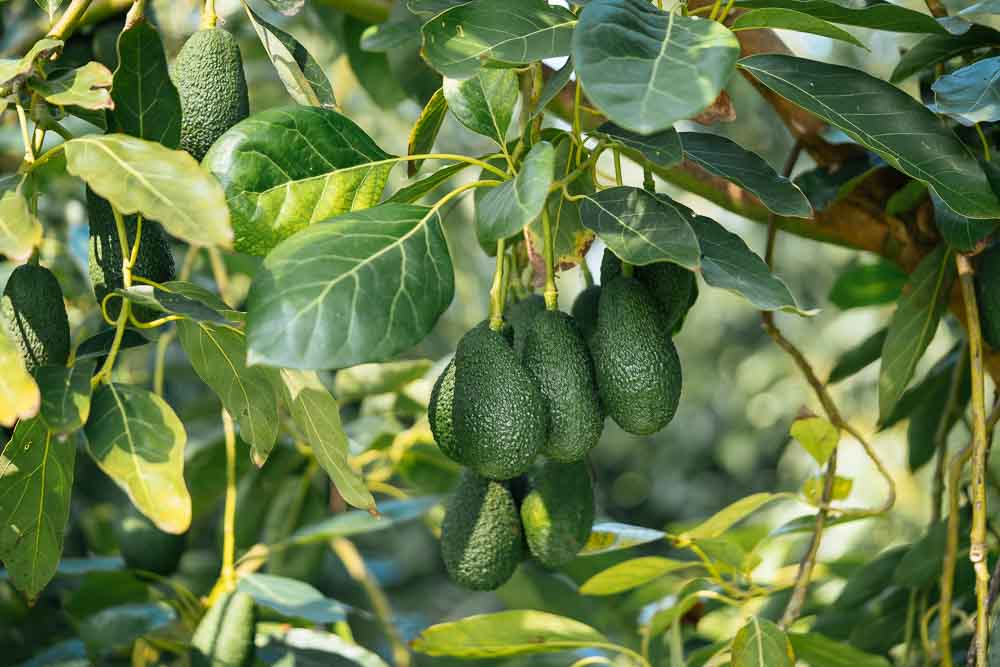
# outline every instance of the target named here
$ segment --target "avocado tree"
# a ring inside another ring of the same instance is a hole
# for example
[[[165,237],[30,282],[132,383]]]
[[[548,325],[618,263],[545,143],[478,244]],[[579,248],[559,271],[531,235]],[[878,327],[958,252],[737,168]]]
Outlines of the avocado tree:
[[[0,638],[5,664],[266,665],[276,664],[438,665],[837,666],[1000,664],[990,641],[997,590],[996,480],[988,456],[1000,403],[985,393],[1000,377],[1000,171],[991,160],[1000,132],[1000,3],[927,0],[926,7],[833,0],[310,0],[11,0],[3,4],[0,73],[6,151],[0,189],[0,441]],[[669,448],[687,376],[684,346],[674,343],[715,290],[740,297],[795,369],[801,399],[781,408],[784,440],[818,472],[728,501],[728,488],[705,516],[652,525],[606,506],[597,454],[609,437]],[[905,420],[907,433],[907,493],[929,510],[905,543],[824,563],[822,548],[852,526],[876,535],[898,521],[897,482],[880,435]],[[837,245],[866,260],[840,274],[828,303],[804,304],[811,276],[782,281],[779,237],[807,238],[806,253]],[[793,329],[822,341],[818,309],[857,308],[895,304],[823,377]],[[845,411],[832,387],[878,362],[877,387],[861,410]],[[795,55],[775,32],[839,45],[855,68]],[[788,155],[764,157],[728,137],[758,127],[769,117]],[[841,446],[859,450],[880,481],[858,504]],[[440,334],[446,310],[484,303],[479,323]],[[888,81],[864,71],[881,65],[868,49],[877,39],[900,54]],[[405,574],[425,583],[406,594],[391,589]],[[767,233],[758,253],[746,229],[758,222]],[[476,261],[491,268],[489,286],[474,279]],[[347,93],[344,77],[356,78],[364,93]]]

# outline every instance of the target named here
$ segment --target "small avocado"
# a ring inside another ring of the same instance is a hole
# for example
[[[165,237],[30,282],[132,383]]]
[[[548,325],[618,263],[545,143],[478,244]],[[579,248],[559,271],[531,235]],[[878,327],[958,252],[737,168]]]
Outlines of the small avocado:
[[[558,461],[569,462],[581,460],[597,443],[603,430],[604,416],[597,390],[592,359],[582,334],[573,319],[563,312],[546,310],[535,316],[528,329],[522,359],[524,367],[533,378],[545,399],[549,414],[549,436],[541,452],[547,457]]]
[[[191,667],[248,667],[254,663],[256,615],[253,598],[247,593],[242,591],[232,591],[221,594],[205,614],[191,638]]]
[[[465,464],[460,458],[461,452],[455,441],[453,427],[453,407],[455,380],[455,358],[451,359],[434,384],[428,406],[428,419],[435,442],[444,454],[456,462]]]
[[[525,338],[529,327],[534,317],[545,310],[545,303],[543,297],[537,294],[533,294],[525,298],[507,305],[504,311],[504,320],[513,332],[513,347],[518,359],[522,359]]]
[[[548,433],[548,413],[543,396],[503,335],[483,322],[464,335],[458,345],[455,357],[455,376],[453,410],[453,429],[458,458],[482,476],[498,480],[509,479],[526,472],[546,442]]]
[[[1,308],[3,320],[23,359],[26,369],[31,372],[40,367],[49,365],[66,366],[70,352],[70,329],[62,291],[54,274],[46,268],[37,265],[25,264],[19,266],[12,272],[4,289]]]
[[[670,262],[659,262],[642,266],[634,266],[634,276],[648,288],[663,310],[665,323],[669,331],[674,333],[680,329],[688,311],[696,301],[698,294],[697,280],[694,272]],[[601,273],[602,284],[606,284],[621,273],[621,260],[607,248],[602,260]]]
[[[975,258],[976,271],[975,276],[976,293],[983,337],[989,346],[995,350],[1000,350],[1000,244],[994,244]]]
[[[531,553],[546,567],[559,568],[573,560],[589,538],[595,514],[593,486],[586,461],[564,463],[550,460],[530,473],[531,490],[523,501],[520,511],[526,540]]]
[[[625,431],[638,435],[652,434],[666,426],[674,416],[680,398],[682,379],[680,361],[664,319],[664,314],[649,290],[638,280],[619,275],[602,288],[597,329],[591,342],[599,393],[606,411]]]
[[[167,533],[159,530],[148,518],[137,512],[131,510],[119,523],[117,531],[119,549],[127,568],[151,572],[163,576],[169,576],[175,572],[185,549],[187,536]]]
[[[494,590],[510,578],[524,557],[525,550],[521,522],[515,502],[506,482],[491,481],[466,470],[448,503],[441,531],[442,556],[450,578],[460,585],[475,590]]]
[[[596,328],[601,287],[597,285],[591,285],[579,293],[572,306],[571,313],[585,339],[590,340]]]

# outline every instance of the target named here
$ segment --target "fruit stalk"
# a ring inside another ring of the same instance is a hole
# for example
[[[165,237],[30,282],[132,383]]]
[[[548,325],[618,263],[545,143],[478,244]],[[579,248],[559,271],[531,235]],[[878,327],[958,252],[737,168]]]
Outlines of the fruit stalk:
[[[237,491],[236,486],[236,459],[235,430],[232,418],[224,408],[222,412],[226,458],[226,488],[224,510],[223,537],[223,554],[220,578],[220,584],[223,590],[231,590],[236,586],[235,564],[235,520]]]
[[[497,243],[496,258],[497,256],[495,273],[493,283],[490,292],[490,312],[489,325],[492,330],[499,331],[503,325],[503,289],[505,245],[505,239],[499,239]]]
[[[543,238],[544,246],[544,257],[546,273],[546,280],[543,294],[547,310],[558,310],[558,290],[555,280],[555,259],[554,244],[550,219],[547,209],[543,208],[542,213]]]

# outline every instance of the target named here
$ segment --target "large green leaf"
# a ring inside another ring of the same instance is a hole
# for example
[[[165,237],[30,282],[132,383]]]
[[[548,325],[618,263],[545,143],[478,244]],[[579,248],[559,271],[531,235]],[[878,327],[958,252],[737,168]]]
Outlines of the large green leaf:
[[[448,105],[443,89],[438,89],[424,107],[409,135],[407,154],[411,156],[430,153],[448,111]],[[412,178],[418,171],[424,160],[412,160],[407,163],[407,174]]]
[[[580,593],[587,595],[600,596],[617,594],[646,584],[674,571],[694,567],[698,567],[702,564],[697,561],[681,561],[655,556],[646,556],[623,561],[594,575],[580,586]]]
[[[885,339],[888,332],[884,327],[873,334],[854,347],[842,354],[837,360],[827,380],[827,384],[834,384],[853,375],[876,361],[880,358]]]
[[[890,667],[891,663],[884,657],[864,652],[845,642],[836,641],[818,633],[789,633],[788,637],[794,650],[796,658],[813,667]]]
[[[662,11],[646,0],[593,0],[584,7],[572,39],[572,52],[577,74],[590,100],[617,125],[641,134],[649,134],[669,129],[677,121],[694,117],[715,100],[732,74],[739,52],[739,44],[734,34],[718,22]]]
[[[936,333],[941,316],[947,306],[950,289],[955,274],[952,252],[943,244],[924,258],[910,277],[910,290],[899,299],[898,306],[889,323],[887,336],[883,348],[881,369],[879,379],[879,407],[880,421],[884,420],[893,410],[913,376],[917,364]]]
[[[170,77],[163,45],[156,29],[146,21],[142,20],[120,33],[117,44],[118,64],[114,74],[112,93],[115,107],[111,114],[111,126],[117,130],[139,138],[157,142],[169,148],[177,148],[180,136],[181,105],[179,95]]]
[[[377,203],[394,162],[350,119],[330,109],[301,106],[273,109],[255,114],[230,129],[213,146],[202,163],[221,181],[231,211],[237,251],[264,256],[280,242],[309,225],[349,211],[367,208]]]
[[[252,285],[248,299],[249,362],[293,368],[314,369],[341,368],[365,362],[385,360],[421,341],[451,302],[454,291],[454,275],[438,209],[389,202],[368,210],[345,214],[327,223],[309,227],[279,245],[265,260]]]
[[[313,372],[281,369],[282,392],[292,417],[304,440],[312,449],[313,455],[332,480],[341,496],[351,505],[371,511],[375,511],[375,502],[362,477],[348,463],[349,444],[340,419],[338,403]]]
[[[338,601],[326,597],[310,584],[286,577],[266,574],[252,573],[240,579],[237,589],[251,595],[257,604],[270,609],[285,617],[304,620],[319,624],[336,623],[345,620],[347,608]]]
[[[775,623],[767,619],[754,616],[739,631],[733,641],[732,652],[732,667],[793,667],[795,660],[794,652],[787,636]]]
[[[690,540],[701,540],[717,538],[722,535],[738,522],[744,519],[765,505],[779,499],[789,497],[788,493],[770,493],[762,492],[747,496],[736,501],[721,510],[705,521],[693,528],[684,532],[683,537]]]
[[[948,61],[953,58],[976,49],[991,46],[1000,46],[1000,32],[978,24],[962,35],[928,35],[902,55],[889,80],[893,83],[898,83],[924,70]]]
[[[935,194],[932,197],[935,216],[935,223],[943,239],[954,249],[961,252],[972,252],[997,229],[997,220],[971,219],[956,213]]]
[[[69,515],[76,448],[76,442],[57,439],[46,428],[39,417],[18,422],[10,440],[0,453],[0,559],[6,565],[12,584],[33,600],[55,574],[62,551],[65,530]]]
[[[93,111],[101,111],[115,107],[110,91],[112,84],[112,73],[102,64],[95,62],[90,63],[44,80],[29,80],[29,88],[40,95],[50,104],[56,106],[72,106]]]
[[[581,203],[580,215],[584,226],[594,231],[620,259],[638,265],[643,265],[661,261],[670,261],[691,269],[699,268],[701,252],[697,238],[689,223],[690,211],[670,206],[645,190],[626,186],[620,186],[603,190],[588,196]]]
[[[161,397],[135,385],[109,384],[101,386],[93,395],[90,416],[85,428],[88,451],[100,468],[127,493],[134,506],[165,532],[182,533],[188,529],[191,519],[191,500],[183,477],[184,451],[187,437],[183,424],[170,407]]]
[[[467,617],[458,621],[438,624],[425,629],[411,644],[415,651],[434,656],[449,656],[467,658],[494,658],[609,645],[608,639],[597,630],[576,620],[539,611],[516,610]]]
[[[935,98],[933,110],[939,113],[947,115],[965,125],[973,125],[977,123],[990,123],[1000,120],[1000,56],[983,59],[937,78],[932,86]]]
[[[542,141],[533,146],[524,160],[519,171],[515,177],[485,191],[476,201],[476,233],[481,244],[490,245],[503,238],[512,236],[539,217],[545,205],[549,188],[553,181],[556,155],[552,144]]]
[[[519,89],[517,76],[513,71],[504,69],[484,69],[465,79],[457,79],[445,78],[443,82],[443,93],[448,107],[456,118],[469,129],[493,140],[501,146],[506,146],[506,136],[518,98]]]
[[[895,168],[930,185],[956,212],[971,218],[1000,218],[1000,202],[992,191],[983,171],[952,132],[940,123],[936,116],[914,99],[894,86],[858,70],[780,54],[744,57],[738,64],[770,89],[843,131],[856,141],[879,155]]]
[[[475,0],[454,6],[432,17],[423,25],[423,55],[434,68],[447,77],[464,78],[471,76],[482,66],[507,67],[523,65],[546,58],[568,55],[571,35],[577,18],[564,8],[549,5],[545,0]]]
[[[34,248],[41,242],[43,230],[40,222],[29,206],[26,190],[31,187],[28,175],[12,175],[0,178],[0,253],[16,261],[26,260],[31,254]]]
[[[12,427],[18,419],[28,419],[35,416],[39,411],[41,400],[39,389],[34,378],[26,369],[18,348],[9,334],[7,326],[0,317],[0,368],[5,369],[0,375],[0,426]]]
[[[792,9],[830,22],[893,32],[945,34],[947,30],[930,15],[887,2],[877,0],[856,4],[835,0],[738,0],[737,6],[747,8],[783,8]]]
[[[620,127],[610,122],[606,122],[593,131],[612,141],[623,149],[625,153],[634,159],[647,161],[659,167],[668,168],[680,163],[683,159],[684,155],[679,134],[672,128],[650,135],[639,134]]]
[[[44,424],[51,432],[60,434],[69,433],[83,427],[89,416],[92,390],[90,381],[96,367],[96,362],[92,360],[78,360],[73,367],[53,366],[44,366],[36,369],[34,373],[42,398],[40,416]]]
[[[866,46],[850,33],[822,19],[809,14],[792,9],[776,7],[770,8],[753,9],[738,16],[730,27],[733,32],[751,29],[783,29],[818,35],[845,42],[868,50]]]
[[[233,239],[229,222],[229,213],[223,192],[218,183],[200,168],[197,162],[186,152],[167,148],[157,143],[122,134],[78,136],[64,144],[68,172],[84,179],[97,194],[110,201],[123,214],[141,213],[144,217],[160,222],[169,233],[193,244],[228,247]]]

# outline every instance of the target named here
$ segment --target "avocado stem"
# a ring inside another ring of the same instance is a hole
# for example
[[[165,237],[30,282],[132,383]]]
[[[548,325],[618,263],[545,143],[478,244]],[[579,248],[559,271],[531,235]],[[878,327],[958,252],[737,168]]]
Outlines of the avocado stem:
[[[211,29],[216,27],[218,18],[215,8],[215,0],[205,0],[200,25],[200,29]]]
[[[496,268],[493,283],[490,292],[490,318],[489,325],[492,330],[499,331],[503,325],[504,291],[503,287],[506,243],[506,239],[501,239],[497,241],[496,260]]]
[[[558,310],[558,289],[555,282],[554,254],[555,256],[551,223],[547,209],[543,208],[542,213],[543,241],[544,245],[543,249],[546,273],[546,280],[543,294],[547,310]]]

